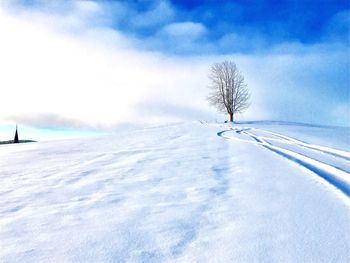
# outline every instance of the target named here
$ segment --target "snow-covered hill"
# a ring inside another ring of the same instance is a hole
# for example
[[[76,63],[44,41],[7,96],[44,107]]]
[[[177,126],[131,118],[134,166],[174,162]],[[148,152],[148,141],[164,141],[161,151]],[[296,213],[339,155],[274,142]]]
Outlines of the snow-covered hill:
[[[350,146],[349,129],[265,122],[239,124],[232,129],[228,126],[214,124],[186,123],[118,133],[114,135],[91,139],[71,140],[0,146],[0,262],[350,262]]]

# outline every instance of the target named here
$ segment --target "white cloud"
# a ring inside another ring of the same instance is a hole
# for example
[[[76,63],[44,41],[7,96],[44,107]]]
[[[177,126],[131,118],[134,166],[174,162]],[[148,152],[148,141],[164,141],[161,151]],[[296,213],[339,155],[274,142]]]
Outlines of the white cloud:
[[[193,39],[197,39],[203,36],[204,36],[207,31],[206,27],[202,24],[189,21],[185,22],[182,22],[172,23],[165,26],[161,31],[162,34],[165,34],[169,36],[169,37],[182,38],[186,39],[187,38]]]
[[[85,12],[89,13],[93,13],[93,14],[101,12],[102,9],[96,2],[88,0],[84,0],[86,1],[78,1],[74,2],[74,5],[79,9]]]
[[[168,50],[175,54],[200,54],[207,50],[207,51],[212,49],[213,45],[207,41],[206,37],[207,35],[207,29],[203,24],[188,21],[186,22],[177,22],[168,24],[164,26],[153,36],[144,39],[145,42],[138,46],[145,48],[145,47],[151,50],[159,49],[160,50]]]
[[[155,123],[194,119],[225,119],[225,116],[215,114],[215,109],[210,108],[206,101],[208,80],[207,73],[211,64],[226,59],[233,59],[246,77],[247,83],[252,92],[252,106],[240,119],[277,119],[318,122],[329,117],[329,124],[343,122],[330,120],[335,117],[331,109],[337,109],[339,102],[330,96],[332,90],[337,88],[340,83],[332,81],[345,74],[339,73],[344,65],[344,55],[348,50],[340,45],[306,46],[296,43],[287,43],[275,48],[270,53],[249,55],[235,54],[224,56],[169,56],[156,52],[148,52],[138,47],[147,46],[147,42],[129,37],[122,33],[107,26],[108,22],[91,19],[101,12],[101,7],[95,3],[81,2],[68,13],[48,15],[38,11],[23,11],[14,15],[0,10],[0,75],[0,121],[21,122],[39,127],[83,127],[109,128],[119,123]],[[186,41],[174,41],[174,45],[185,45],[180,47],[184,50],[193,48],[193,42],[205,37],[206,29],[202,24],[191,22],[171,23],[162,29],[163,34]],[[230,42],[240,38],[232,33],[226,40]],[[204,41],[200,41],[202,46],[213,44]],[[164,41],[162,34],[155,41]],[[329,108],[325,109],[327,103]]]
[[[17,116],[24,116],[28,120],[34,120],[33,124],[39,123],[38,118],[33,116],[44,116],[45,121],[50,116],[61,116],[57,119],[79,120],[79,124],[84,123],[90,126],[109,126],[120,122],[137,121],[142,122],[148,117],[138,110],[136,106],[149,98],[167,99],[171,101],[180,101],[182,105],[190,104],[195,105],[203,103],[205,97],[202,91],[198,92],[197,99],[193,99],[193,86],[202,89],[205,84],[205,68],[198,64],[194,68],[200,68],[197,76],[193,77],[189,69],[196,63],[189,60],[169,59],[158,54],[138,51],[132,48],[126,48],[127,39],[117,32],[97,29],[85,31],[77,35],[65,34],[55,31],[55,25],[44,26],[40,23],[30,23],[26,20],[28,16],[23,19],[11,17],[2,12],[0,16],[0,33],[2,37],[0,52],[0,70],[3,76],[0,80],[1,91],[2,101],[0,105],[0,119],[22,120]],[[46,122],[50,125],[55,122]],[[108,45],[109,40],[113,43]]]

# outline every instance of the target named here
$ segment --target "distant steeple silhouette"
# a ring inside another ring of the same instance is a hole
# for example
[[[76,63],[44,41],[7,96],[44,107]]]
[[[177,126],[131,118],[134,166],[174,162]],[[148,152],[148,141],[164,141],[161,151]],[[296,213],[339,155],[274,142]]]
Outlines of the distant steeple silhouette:
[[[19,143],[18,134],[18,128],[16,123],[16,130],[14,139],[14,143]]]

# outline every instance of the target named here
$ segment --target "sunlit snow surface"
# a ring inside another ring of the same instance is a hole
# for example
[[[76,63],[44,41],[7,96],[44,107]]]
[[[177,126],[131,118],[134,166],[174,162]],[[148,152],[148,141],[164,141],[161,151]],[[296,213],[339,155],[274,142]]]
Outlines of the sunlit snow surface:
[[[107,137],[0,146],[0,262],[350,262],[350,190],[349,128],[318,127],[276,123],[247,123],[234,126],[200,123],[187,123],[118,133]]]

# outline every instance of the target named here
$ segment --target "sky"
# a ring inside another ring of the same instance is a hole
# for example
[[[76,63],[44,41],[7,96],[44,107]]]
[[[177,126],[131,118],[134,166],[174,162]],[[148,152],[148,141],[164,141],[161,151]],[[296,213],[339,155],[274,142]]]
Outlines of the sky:
[[[244,76],[251,93],[251,106],[245,113],[236,116],[236,120],[277,120],[331,125],[350,126],[349,41],[350,10],[348,1],[326,0],[313,1],[309,0],[301,1],[294,0],[278,1],[247,0],[225,1],[136,0],[122,1],[102,0],[98,1],[76,0],[47,1],[43,0],[0,0],[0,93],[2,98],[0,105],[0,140],[4,140],[12,134],[10,127],[17,123],[28,131],[27,135],[39,140],[43,133],[51,133],[54,138],[58,131],[71,131],[104,132],[134,126],[150,126],[173,122],[202,120],[213,121],[224,121],[228,116],[219,113],[207,103],[206,97],[209,92],[208,72],[211,64],[227,60],[234,61]]]

